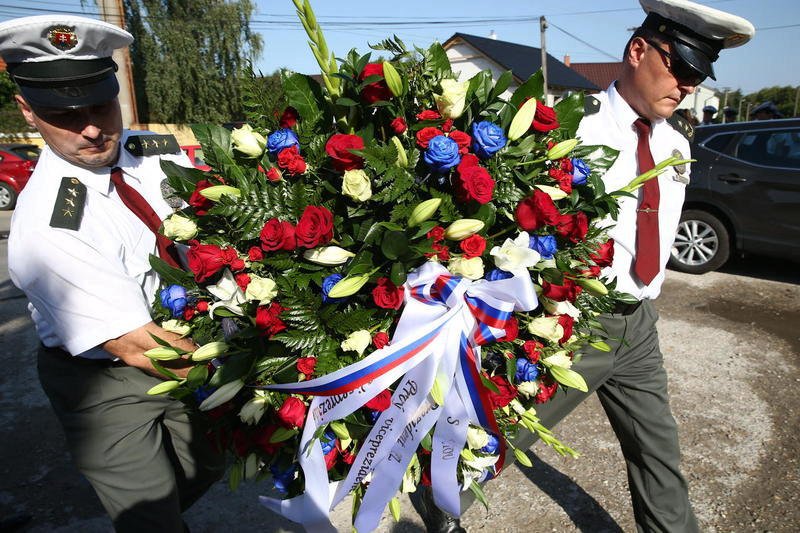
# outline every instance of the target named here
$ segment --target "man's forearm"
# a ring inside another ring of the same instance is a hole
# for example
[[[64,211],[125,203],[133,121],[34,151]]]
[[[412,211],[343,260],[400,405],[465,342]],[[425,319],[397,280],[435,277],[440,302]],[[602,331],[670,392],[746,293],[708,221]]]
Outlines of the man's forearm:
[[[144,355],[146,351],[160,346],[151,336],[151,334],[168,342],[172,345],[183,350],[192,351],[197,347],[191,339],[183,338],[176,334],[165,330],[154,323],[150,322],[139,328],[114,339],[105,342],[102,347],[113,356],[117,357],[127,365],[135,367],[157,377],[166,378],[157,371],[149,358]],[[164,361],[159,363],[180,377],[185,377],[193,365],[188,359],[177,359],[170,361]]]

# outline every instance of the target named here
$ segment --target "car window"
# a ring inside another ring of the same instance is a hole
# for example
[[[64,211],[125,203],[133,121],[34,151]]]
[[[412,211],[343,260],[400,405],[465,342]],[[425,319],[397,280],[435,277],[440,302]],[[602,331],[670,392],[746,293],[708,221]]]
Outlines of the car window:
[[[718,152],[723,153],[725,148],[729,145],[732,139],[737,133],[730,133],[728,134],[722,134],[713,136],[712,138],[702,143],[702,145],[711,150]]]
[[[786,167],[800,169],[800,129],[793,130],[783,130],[754,132],[743,135],[736,148],[736,157],[748,162],[765,166]]]
[[[202,148],[196,148],[194,152],[194,162],[195,166],[205,166],[206,164],[204,161],[203,156],[203,152]]]

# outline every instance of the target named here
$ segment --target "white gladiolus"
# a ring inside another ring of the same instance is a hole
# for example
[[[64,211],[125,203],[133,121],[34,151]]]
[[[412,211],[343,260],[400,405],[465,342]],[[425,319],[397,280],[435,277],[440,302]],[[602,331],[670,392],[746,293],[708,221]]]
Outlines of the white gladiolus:
[[[187,241],[195,237],[198,231],[197,225],[190,219],[177,214],[173,214],[163,222],[164,235],[170,239],[183,241]]]
[[[305,251],[303,257],[307,260],[313,263],[328,266],[334,266],[342,264],[346,262],[356,254],[336,246],[326,246],[312,249]]]
[[[349,335],[341,344],[341,348],[345,351],[355,351],[360,355],[362,355],[371,342],[372,337],[369,331],[365,330],[357,330]]]
[[[538,252],[530,248],[530,238],[527,232],[522,232],[513,240],[507,238],[501,247],[496,246],[490,251],[490,255],[494,257],[495,265],[500,269],[509,272],[513,272],[532,267],[536,265],[542,257]]]
[[[252,274],[250,276],[250,281],[245,292],[245,297],[247,301],[259,300],[262,305],[269,303],[276,297],[278,292],[276,283],[272,279],[260,277]]]

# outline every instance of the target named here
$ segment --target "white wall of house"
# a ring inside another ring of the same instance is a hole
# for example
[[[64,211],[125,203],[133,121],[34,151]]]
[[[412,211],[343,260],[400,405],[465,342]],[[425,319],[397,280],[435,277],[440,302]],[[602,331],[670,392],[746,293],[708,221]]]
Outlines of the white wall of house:
[[[719,98],[715,94],[714,89],[701,85],[696,88],[694,93],[686,96],[677,109],[688,109],[694,113],[698,120],[702,120],[703,116],[702,108],[710,104],[718,110],[717,118],[721,118],[722,111]]]

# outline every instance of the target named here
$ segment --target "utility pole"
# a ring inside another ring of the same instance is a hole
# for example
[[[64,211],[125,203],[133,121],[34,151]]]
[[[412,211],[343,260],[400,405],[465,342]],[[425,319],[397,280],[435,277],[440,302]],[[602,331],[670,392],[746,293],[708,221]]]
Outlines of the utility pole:
[[[120,88],[119,99],[122,115],[123,127],[127,128],[138,125],[138,118],[133,81],[132,68],[128,47],[115,50],[112,57],[118,66],[117,77]],[[97,0],[102,20],[125,29],[124,9],[121,0]]]
[[[540,20],[541,52],[541,60],[543,77],[544,95],[545,104],[550,106],[549,97],[547,64],[546,40],[545,36],[547,25],[545,17],[541,15]]]
[[[795,101],[794,105],[793,116],[796,117],[798,116],[798,105],[800,102],[800,86],[797,87]]]
[[[741,98],[739,102],[739,104],[737,114],[737,122],[741,122],[742,120],[741,112],[742,110],[742,105],[747,101],[743,98]]]
[[[725,88],[724,91],[724,98],[722,107],[719,111],[719,116],[721,115],[722,119],[722,123],[726,123],[727,122],[726,117],[724,112],[728,105],[728,100],[729,88]]]

